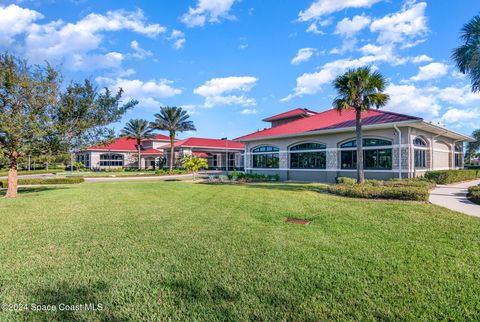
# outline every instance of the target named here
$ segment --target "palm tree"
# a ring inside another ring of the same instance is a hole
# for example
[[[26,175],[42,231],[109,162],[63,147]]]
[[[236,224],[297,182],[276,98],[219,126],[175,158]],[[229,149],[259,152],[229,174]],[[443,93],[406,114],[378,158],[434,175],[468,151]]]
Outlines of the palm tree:
[[[121,135],[130,139],[136,140],[138,152],[138,169],[141,170],[141,148],[142,148],[141,144],[144,139],[152,138],[154,129],[150,125],[149,121],[142,119],[131,119],[125,126],[121,131]]]
[[[384,93],[387,83],[384,77],[378,72],[372,72],[370,67],[360,67],[360,68],[348,70],[345,74],[337,77],[333,82],[333,87],[337,90],[338,94],[333,103],[334,107],[340,112],[351,108],[355,109],[356,117],[356,134],[357,156],[357,183],[364,183],[363,147],[362,134],[361,113],[374,107],[378,109],[386,104],[389,99],[389,95]]]
[[[461,38],[464,44],[453,50],[452,57],[460,71],[464,74],[468,74],[472,83],[472,92],[480,92],[480,15],[477,15],[461,29]]]
[[[170,166],[169,164],[170,172],[173,168],[174,160],[175,160],[174,153],[174,143],[175,137],[177,132],[191,131],[195,131],[196,129],[192,121],[188,120],[190,116],[188,114],[186,110],[184,110],[180,107],[174,107],[167,106],[163,107],[160,107],[160,113],[155,113],[155,121],[151,123],[151,127],[155,129],[167,131],[169,132],[170,144]]]

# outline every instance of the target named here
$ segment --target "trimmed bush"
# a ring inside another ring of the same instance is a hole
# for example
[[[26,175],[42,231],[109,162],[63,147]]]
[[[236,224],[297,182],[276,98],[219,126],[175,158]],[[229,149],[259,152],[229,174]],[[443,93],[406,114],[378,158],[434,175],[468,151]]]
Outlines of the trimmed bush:
[[[336,183],[339,184],[356,184],[357,182],[358,181],[354,178],[346,177],[336,177]]]
[[[393,199],[404,200],[427,201],[429,197],[428,189],[424,187],[412,186],[388,186],[365,184],[338,184],[327,187],[327,191],[333,194],[349,197],[375,199]]]
[[[263,182],[276,181],[280,181],[280,178],[278,174],[274,175],[255,174],[233,171],[235,172],[230,172],[227,177],[228,177],[228,180],[243,182]]]
[[[480,205],[480,185],[476,186],[469,187],[467,197],[469,200]]]
[[[18,185],[39,185],[60,184],[76,184],[84,182],[84,179],[81,177],[60,177],[56,178],[22,178],[18,179]],[[0,186],[3,188],[7,188],[8,185],[7,180],[1,180],[0,182]]]
[[[464,181],[477,179],[480,178],[480,170],[441,170],[439,171],[427,171],[424,177],[429,180],[433,181],[438,184],[447,184]]]

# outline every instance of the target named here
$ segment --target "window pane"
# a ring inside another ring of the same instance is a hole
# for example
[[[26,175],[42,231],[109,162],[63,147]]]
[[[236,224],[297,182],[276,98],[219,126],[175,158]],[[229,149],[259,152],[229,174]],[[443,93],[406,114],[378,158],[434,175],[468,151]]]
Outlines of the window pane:
[[[339,147],[344,148],[356,147],[356,142],[357,141],[354,140],[344,143]]]
[[[426,146],[426,142],[422,139],[420,138],[416,138],[414,141],[414,145],[417,146]]]
[[[252,164],[253,168],[278,168],[279,166],[279,157],[278,153],[273,153],[269,154],[263,154],[253,155],[252,158]]]
[[[278,152],[279,150],[278,148],[271,146],[261,146],[263,147],[259,147],[252,150],[253,153],[266,152]]]
[[[315,150],[326,149],[326,145],[317,143],[304,143],[293,146],[290,150],[292,151],[305,150]]]
[[[356,169],[356,151],[341,151],[341,168],[344,169]]]
[[[326,152],[304,152],[302,153],[291,153],[290,158],[290,168],[307,169],[322,169],[326,168]]]
[[[365,151],[364,152],[364,167],[367,168],[376,168],[378,164],[378,150],[367,150]]]
[[[376,167],[376,168],[383,169],[392,169],[392,150],[390,149],[385,149],[381,150],[377,150],[378,156],[378,163]]]
[[[424,150],[416,150],[414,151],[415,167],[418,168],[425,168],[426,166],[426,151]]]

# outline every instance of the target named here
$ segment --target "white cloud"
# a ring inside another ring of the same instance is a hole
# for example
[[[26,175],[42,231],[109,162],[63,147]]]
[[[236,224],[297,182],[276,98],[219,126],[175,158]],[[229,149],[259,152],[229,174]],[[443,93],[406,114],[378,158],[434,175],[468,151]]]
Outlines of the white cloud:
[[[464,110],[455,108],[451,108],[445,112],[441,118],[441,121],[449,124],[463,122],[467,122],[480,117],[480,112],[478,108],[476,109]]]
[[[170,35],[167,39],[173,42],[172,47],[177,50],[182,49],[186,42],[185,35],[182,31],[180,31],[175,29],[175,30],[172,31]]]
[[[209,108],[220,105],[231,105],[250,106],[257,105],[255,100],[244,95],[247,91],[248,93],[256,83],[258,79],[251,76],[242,76],[238,77],[232,76],[233,77],[218,78],[214,78],[206,82],[202,85],[194,89],[193,93],[203,96],[205,99],[204,107]],[[239,93],[239,95],[233,93]]]
[[[10,41],[17,41],[17,48],[20,54],[26,57],[33,63],[41,63],[46,60],[55,63],[62,63],[66,68],[76,70],[90,70],[98,68],[118,68],[124,58],[123,54],[106,50],[103,45],[106,32],[114,32],[126,30],[149,37],[155,37],[159,34],[165,32],[166,28],[158,24],[147,24],[143,13],[140,9],[132,12],[122,10],[108,11],[105,15],[94,13],[88,15],[76,22],[68,23],[58,20],[40,24],[33,22],[43,16],[37,12],[12,5],[8,7],[0,7],[0,23],[8,22],[11,16],[16,12],[16,18],[19,22],[16,26],[16,35],[19,39],[10,38]],[[6,45],[1,41],[7,34],[8,28],[1,27],[0,32],[0,45]]]
[[[229,11],[236,0],[198,0],[196,8],[189,7],[189,11],[181,17],[181,21],[189,27],[200,27],[205,25],[205,23],[219,23],[221,18],[226,19],[232,19],[236,18],[229,13]]]
[[[338,22],[334,33],[342,35],[347,37],[351,37],[361,30],[369,25],[371,21],[371,18],[363,15],[357,15],[350,19],[346,17]]]
[[[419,67],[419,71],[417,75],[410,78],[410,80],[415,81],[420,81],[434,79],[441,77],[447,74],[448,68],[448,66],[442,63],[430,63],[430,64],[423,66]]]
[[[423,55],[416,56],[412,58],[412,62],[414,63],[431,62],[433,59],[427,55],[423,54]]]
[[[418,39],[416,38],[425,36],[428,31],[427,20],[425,16],[426,2],[416,3],[412,1],[407,1],[400,11],[393,14],[386,15],[382,18],[376,19],[370,24],[370,31],[379,33],[378,40],[381,43],[402,43],[404,47],[410,47],[419,43]]]
[[[141,48],[136,40],[133,40],[130,45],[134,52],[131,56],[139,59],[142,59],[153,55],[153,53],[152,52]]]
[[[308,21],[317,19],[322,16],[336,12],[348,8],[353,8],[370,7],[376,3],[380,2],[382,0],[315,0],[307,9],[299,13],[299,21]]]
[[[36,20],[44,18],[42,14],[36,11],[20,7],[14,4],[4,7],[0,7],[0,45],[7,46],[13,43],[15,36],[23,33],[29,30],[32,23]]]
[[[172,97],[181,94],[182,90],[172,86],[173,82],[165,79],[157,80],[151,80],[145,82],[141,80],[131,80],[123,78],[116,78],[116,79],[105,77],[98,77],[94,80],[100,85],[109,87],[111,89],[123,88],[125,95],[128,99],[137,99],[142,107],[157,107],[161,104],[157,99]]]
[[[436,95],[438,99],[451,104],[468,105],[472,103],[479,102],[480,100],[480,93],[472,93],[469,85],[466,85],[462,87],[458,87],[452,86],[443,88],[433,87],[429,87],[428,91]]]
[[[253,115],[258,114],[258,110],[256,109],[251,109],[245,108],[247,109],[243,109],[240,113],[243,115]]]
[[[319,35],[323,35],[326,33],[324,32],[318,28],[318,26],[316,22],[312,22],[306,30],[308,32],[313,33]]]
[[[316,49],[312,48],[303,48],[299,49],[295,57],[292,59],[291,64],[296,65],[300,64],[300,63],[308,61],[316,51]]]
[[[413,85],[401,85],[391,84],[384,91],[390,95],[390,99],[385,108],[386,109],[394,112],[415,115],[422,114],[435,117],[438,116],[441,109],[441,105],[438,102],[434,94],[424,90],[423,88],[418,88]]]

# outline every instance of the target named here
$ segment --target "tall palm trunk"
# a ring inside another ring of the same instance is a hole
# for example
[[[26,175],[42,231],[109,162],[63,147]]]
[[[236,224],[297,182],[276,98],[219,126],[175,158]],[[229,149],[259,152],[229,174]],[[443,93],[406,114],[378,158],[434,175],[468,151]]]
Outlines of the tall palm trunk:
[[[141,146],[142,145],[138,144],[138,170],[141,170]]]
[[[363,152],[362,128],[361,119],[361,110],[360,108],[356,108],[356,134],[357,156],[357,183],[364,183],[364,173]]]
[[[5,198],[15,198],[17,195],[17,191],[18,179],[17,175],[18,161],[18,154],[16,151],[12,151],[9,156],[9,160],[8,183],[8,187],[7,192],[5,196]]]
[[[173,169],[173,165],[175,157],[174,154],[175,153],[174,146],[174,142],[175,132],[171,131],[170,134],[170,146],[171,144],[170,151],[170,164],[169,168],[171,172]]]

